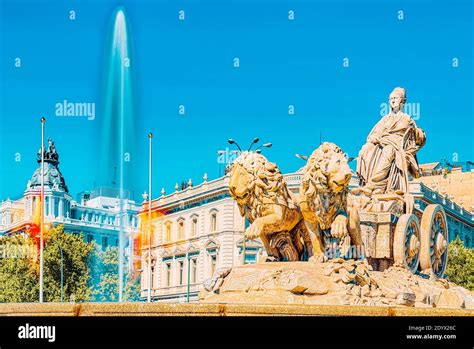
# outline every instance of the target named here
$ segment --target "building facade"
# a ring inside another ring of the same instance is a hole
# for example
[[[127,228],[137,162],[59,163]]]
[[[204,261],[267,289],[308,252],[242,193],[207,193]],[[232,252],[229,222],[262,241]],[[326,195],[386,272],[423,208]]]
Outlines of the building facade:
[[[244,245],[243,236],[245,221],[240,215],[237,205],[229,195],[227,187],[228,183],[228,175],[209,182],[205,181],[197,186],[188,185],[184,190],[179,190],[177,185],[174,193],[152,201],[152,215],[151,278],[152,298],[156,300],[171,301],[181,301],[187,299],[196,300],[203,281],[211,277],[218,268],[230,267],[243,264],[245,258],[247,262],[256,262],[264,256],[264,250],[262,244],[258,242],[248,242]],[[148,244],[144,243],[142,252],[142,296],[146,298],[148,287]],[[143,236],[147,228],[148,204],[144,203],[140,218]]]
[[[420,182],[449,199],[457,203],[467,211],[474,212],[474,168],[472,168],[472,162],[467,162],[456,166],[452,165],[450,167],[440,162],[421,165],[422,170],[424,170],[423,175],[414,181]]]
[[[204,281],[210,278],[217,269],[258,262],[266,257],[265,251],[260,241],[244,241],[244,228],[248,225],[240,214],[236,203],[230,196],[228,189],[229,176],[227,175],[208,182],[205,175],[203,183],[196,186],[189,185],[185,188],[176,185],[174,193],[167,195],[162,190],[162,197],[152,200],[151,249],[151,273],[148,268],[149,245],[145,242],[142,249],[142,261],[141,295],[144,300],[147,296],[148,287],[151,283],[151,298],[155,301],[182,302],[198,300],[198,294]],[[450,242],[456,236],[460,237],[468,247],[474,247],[474,215],[450,199],[431,189],[422,183],[410,181],[410,192],[414,196],[416,208],[422,210],[430,203],[441,204],[446,211]],[[288,187],[291,192],[298,196],[301,174],[298,172],[284,175]],[[148,230],[148,204],[144,202],[140,215],[141,229]],[[358,185],[358,180],[354,175],[349,186],[354,187]],[[148,282],[148,274],[151,274],[151,282]]]
[[[132,258],[128,258],[131,253],[132,241],[138,233],[138,219],[137,214],[140,208],[131,198],[129,192],[120,192],[115,188],[100,188],[87,192],[82,193],[77,200],[73,200],[69,192],[64,178],[59,169],[59,156],[51,139],[44,155],[44,174],[45,226],[53,226],[64,225],[64,231],[73,234],[81,235],[86,242],[96,242],[98,247],[103,250],[110,246],[119,246],[119,232],[122,231],[126,240],[125,246],[131,246],[124,250],[128,260],[132,263]],[[38,165],[27,185],[22,197],[16,200],[8,200],[0,202],[0,236],[27,233],[33,226],[39,226],[41,182],[41,153],[39,152],[37,161]]]

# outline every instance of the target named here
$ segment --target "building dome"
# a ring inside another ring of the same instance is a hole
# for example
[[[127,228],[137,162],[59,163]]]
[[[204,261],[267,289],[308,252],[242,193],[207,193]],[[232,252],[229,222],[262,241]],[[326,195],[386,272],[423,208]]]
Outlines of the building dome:
[[[59,164],[59,156],[55,148],[54,142],[50,137],[48,140],[48,149],[44,151],[44,187],[56,191],[63,191],[68,193],[68,189],[63,176],[58,166]],[[28,182],[26,190],[38,190],[41,186],[41,147],[37,156],[38,168],[34,172],[31,178]]]

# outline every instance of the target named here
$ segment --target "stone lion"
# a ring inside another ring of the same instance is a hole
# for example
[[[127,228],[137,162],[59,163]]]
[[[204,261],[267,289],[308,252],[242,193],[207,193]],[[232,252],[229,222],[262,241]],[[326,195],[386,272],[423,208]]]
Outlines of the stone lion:
[[[323,261],[334,255],[334,248],[339,249],[339,254],[346,255],[349,249],[356,247],[357,251],[361,251],[362,245],[358,212],[348,201],[348,189],[351,173],[346,156],[338,146],[332,143],[325,142],[316,149],[308,159],[307,163],[303,170],[303,176],[300,186],[300,208],[306,224],[311,236],[313,252],[313,260]]]
[[[231,196],[236,200],[241,215],[246,217],[251,224],[246,231],[246,238],[251,239],[260,238],[265,247],[270,260],[281,261],[292,261],[305,260],[311,256],[311,240],[304,223],[303,218],[296,201],[288,189],[282,174],[276,165],[270,162],[262,155],[255,152],[245,151],[234,161],[230,170],[229,188]]]

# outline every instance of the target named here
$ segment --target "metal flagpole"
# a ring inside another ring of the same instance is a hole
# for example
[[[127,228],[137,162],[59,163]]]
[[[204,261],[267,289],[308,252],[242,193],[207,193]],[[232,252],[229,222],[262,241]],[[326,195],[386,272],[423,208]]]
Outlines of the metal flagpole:
[[[152,225],[151,218],[151,211],[152,189],[152,141],[153,135],[150,131],[149,135],[149,191],[148,214],[148,223],[149,221],[148,230],[148,290],[147,301],[151,303],[151,288],[152,284],[151,261],[151,223]]]
[[[41,212],[40,213],[40,275],[39,302],[42,303],[43,301],[43,282],[44,284],[43,277],[44,270],[43,249],[43,238],[45,205],[44,204],[44,125],[46,120],[43,116],[41,119],[42,128],[41,143],[41,189],[40,204],[41,202],[40,208]]]

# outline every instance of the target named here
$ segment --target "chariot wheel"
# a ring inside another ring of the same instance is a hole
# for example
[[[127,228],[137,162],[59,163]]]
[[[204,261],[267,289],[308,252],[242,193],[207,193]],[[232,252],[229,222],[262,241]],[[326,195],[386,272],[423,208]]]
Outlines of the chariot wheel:
[[[421,244],[420,267],[421,271],[435,276],[439,278],[443,277],[445,272],[448,256],[448,230],[445,212],[441,205],[435,204],[429,204],[424,211],[421,220]]]
[[[404,265],[411,271],[414,273],[418,270],[420,255],[420,230],[418,218],[413,214],[403,214],[399,218],[395,228],[393,246],[393,250],[394,262]]]

